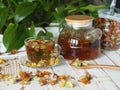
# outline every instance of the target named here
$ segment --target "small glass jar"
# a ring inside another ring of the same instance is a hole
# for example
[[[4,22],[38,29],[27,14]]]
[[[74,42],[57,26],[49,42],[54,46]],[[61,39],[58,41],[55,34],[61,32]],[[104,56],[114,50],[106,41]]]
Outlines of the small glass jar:
[[[58,38],[58,43],[61,47],[61,56],[62,54],[64,58],[70,60],[78,58],[81,60],[89,60],[97,58],[101,53],[100,40],[102,34],[101,30],[93,28],[92,25],[93,17],[84,15],[71,15],[73,16],[68,16],[65,18],[66,22],[66,26],[64,28],[60,33],[59,37]]]
[[[99,16],[96,20],[97,24],[96,25],[97,28],[100,28],[103,34],[102,33],[101,43],[102,49],[111,50],[116,50],[120,48],[120,14],[116,13],[112,14],[110,14],[110,10],[108,9],[102,9],[98,11]]]

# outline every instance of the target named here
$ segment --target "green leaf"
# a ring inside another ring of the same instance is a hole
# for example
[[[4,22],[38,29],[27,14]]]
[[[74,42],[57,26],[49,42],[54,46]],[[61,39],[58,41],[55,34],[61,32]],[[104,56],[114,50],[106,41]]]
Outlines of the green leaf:
[[[6,7],[2,1],[0,1],[0,8],[6,8]]]
[[[13,17],[14,19],[15,14],[13,13],[9,15],[8,20],[12,19]]]
[[[4,33],[3,40],[4,46],[5,46],[7,50],[5,51],[7,52],[11,51],[13,49],[17,49],[17,50],[21,48],[24,44],[24,40],[29,36],[29,32],[27,28],[26,30],[23,24],[18,27],[18,26],[12,23],[10,23]]]
[[[90,14],[96,18],[98,17],[98,11],[97,10],[93,12]]]
[[[35,10],[36,6],[36,4],[34,3],[29,2],[25,2],[23,3],[18,5],[18,6],[15,11],[15,18],[14,19],[16,23],[20,22],[21,21],[29,15]]]
[[[42,31],[40,31],[37,35],[37,39],[41,38],[41,36],[45,36],[45,33]]]
[[[0,30],[1,30],[5,23],[8,15],[8,9],[6,8],[0,8]]]
[[[49,40],[51,38],[48,36],[38,36],[40,37],[36,39],[38,39]]]
[[[14,24],[10,23],[6,29],[3,36],[3,43],[7,50],[8,46],[9,48],[9,43],[7,42],[11,39],[10,38],[12,35],[8,33],[13,33],[15,31],[16,27]]]
[[[90,3],[90,5],[83,7],[79,8],[82,10],[88,10],[92,12],[102,8],[105,8],[107,6],[103,5],[91,5]]]
[[[35,30],[33,22],[31,28],[29,31],[29,37],[33,37],[35,34]]]
[[[45,31],[47,32],[40,31],[37,36],[37,39],[41,38],[42,39],[49,39],[53,37],[53,34],[51,32]]]
[[[53,37],[53,34],[52,33],[47,31],[46,33],[46,37],[47,35],[50,39],[51,38]]]

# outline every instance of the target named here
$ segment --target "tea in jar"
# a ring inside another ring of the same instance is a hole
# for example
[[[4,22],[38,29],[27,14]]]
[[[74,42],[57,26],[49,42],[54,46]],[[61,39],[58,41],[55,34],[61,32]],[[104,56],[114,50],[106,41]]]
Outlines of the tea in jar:
[[[71,59],[79,58],[81,60],[89,60],[97,58],[101,53],[100,40],[102,33],[99,29],[96,29],[92,27],[92,23],[93,19],[91,16],[81,15],[74,15],[72,16],[67,16],[65,19],[67,24],[64,28],[60,33],[59,37],[58,38],[58,43],[61,47],[61,56],[62,54],[65,59],[73,60]]]

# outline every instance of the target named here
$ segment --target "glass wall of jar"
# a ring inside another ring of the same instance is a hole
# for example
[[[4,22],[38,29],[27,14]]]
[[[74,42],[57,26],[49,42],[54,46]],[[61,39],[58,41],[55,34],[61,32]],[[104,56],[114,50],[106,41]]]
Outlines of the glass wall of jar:
[[[101,35],[102,35],[101,30],[93,28],[92,25],[93,17],[84,15],[71,15],[73,16],[68,16],[65,18],[66,22],[66,26],[64,28],[60,33],[59,37],[58,38],[58,43],[61,47],[62,51],[61,49],[61,56],[62,54],[64,58],[70,60],[78,58],[81,60],[91,60],[97,58],[101,53],[100,41]]]

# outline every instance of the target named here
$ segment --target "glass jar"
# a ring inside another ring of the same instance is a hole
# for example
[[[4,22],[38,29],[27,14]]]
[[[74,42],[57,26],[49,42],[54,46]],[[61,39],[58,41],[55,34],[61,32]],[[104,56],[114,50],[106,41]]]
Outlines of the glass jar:
[[[102,49],[111,50],[116,50],[120,48],[120,14],[116,13],[112,14],[110,14],[110,10],[108,9],[102,9],[98,11],[99,16],[96,20],[97,24],[96,25],[97,28],[100,28],[103,34],[102,33],[101,43]]]
[[[102,34],[101,30],[93,28],[92,25],[93,17],[84,15],[71,15],[73,16],[68,16],[65,18],[66,22],[66,26],[64,28],[60,33],[59,37],[58,38],[58,43],[61,47],[61,56],[62,54],[64,58],[70,60],[78,58],[81,60],[89,60],[97,58],[101,53],[100,40]]]

